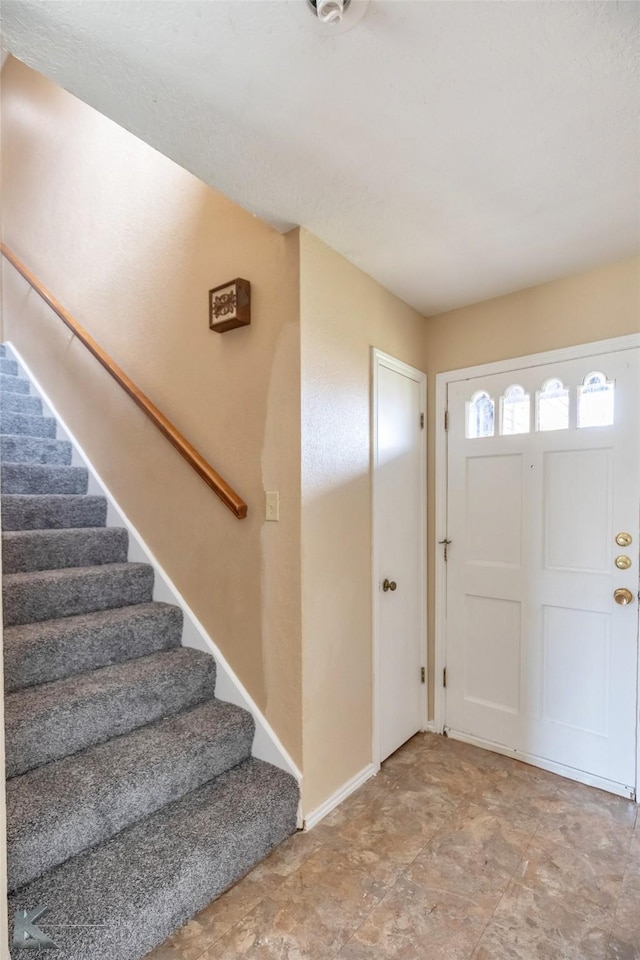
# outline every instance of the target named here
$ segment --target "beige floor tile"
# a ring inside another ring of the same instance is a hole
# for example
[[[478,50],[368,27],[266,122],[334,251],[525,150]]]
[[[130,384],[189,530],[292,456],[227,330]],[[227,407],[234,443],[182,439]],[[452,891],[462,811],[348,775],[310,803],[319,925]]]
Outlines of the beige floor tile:
[[[370,861],[360,862],[328,847],[323,847],[311,857],[283,884],[273,891],[271,898],[303,920],[306,916],[316,927],[329,932],[321,937],[324,946],[342,946],[383,897],[396,878],[396,874],[380,878],[376,860],[372,856]]]
[[[335,941],[334,933],[313,910],[296,903],[277,903],[267,897],[201,956],[201,960],[333,960],[341,944]]]
[[[625,870],[625,862],[612,853],[586,853],[578,849],[540,839],[536,836],[528,847],[525,858],[515,878],[520,883],[535,891],[541,891],[554,899],[563,901],[567,906],[580,908],[582,901],[590,901],[609,913],[612,919],[621,892]]]
[[[436,888],[424,887],[401,878],[384,900],[371,914],[339,954],[340,960],[433,960],[459,960],[469,957],[492,913],[463,896]]]
[[[469,804],[449,820],[418,856],[405,874],[409,879],[423,886],[434,887],[460,894],[491,912],[497,904],[510,879],[521,864],[523,855],[535,830],[535,823],[530,822],[514,824],[507,819],[497,817],[478,804]]]
[[[612,935],[606,956],[606,960],[640,960],[640,946],[634,944],[620,939],[617,935]]]
[[[473,955],[473,960],[605,960],[610,935],[611,915],[586,901],[580,910],[568,908],[563,902],[512,881],[500,902]]]
[[[577,848],[587,853],[612,854],[624,862],[627,858],[629,853],[635,818],[634,806],[631,801],[623,801],[628,805],[623,813],[619,807],[598,807],[597,799],[586,803],[570,800],[559,795],[546,802],[546,808],[541,817],[538,837],[553,843],[558,843]]]

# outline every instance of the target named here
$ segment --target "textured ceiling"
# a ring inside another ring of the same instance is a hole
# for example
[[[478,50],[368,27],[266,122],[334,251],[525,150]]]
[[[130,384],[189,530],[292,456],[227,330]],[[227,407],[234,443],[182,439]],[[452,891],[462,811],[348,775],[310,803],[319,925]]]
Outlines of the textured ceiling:
[[[2,2],[3,46],[280,230],[301,223],[423,313],[434,313],[515,290],[630,255],[639,248],[640,170],[638,129],[640,4],[633,2],[435,2],[372,0],[363,21],[338,37],[318,33],[293,6],[306,0],[248,0],[197,2],[98,2]]]

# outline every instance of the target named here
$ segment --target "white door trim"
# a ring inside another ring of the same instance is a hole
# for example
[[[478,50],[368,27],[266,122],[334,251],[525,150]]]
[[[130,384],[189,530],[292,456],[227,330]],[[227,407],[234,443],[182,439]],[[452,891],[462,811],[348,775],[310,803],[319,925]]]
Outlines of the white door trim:
[[[421,714],[422,721],[421,729],[426,730],[428,726],[428,690],[429,684],[428,667],[427,602],[427,377],[425,373],[373,347],[371,352],[371,467],[372,501],[371,528],[372,532],[372,651],[373,675],[372,708],[372,758],[376,771],[380,768],[380,742],[379,729],[380,701],[379,666],[379,608],[380,592],[378,588],[377,573],[378,545],[376,541],[376,526],[375,522],[377,501],[376,484],[376,469],[378,461],[377,423],[378,369],[382,366],[404,375],[418,383],[420,387],[421,408],[424,415],[424,427],[421,445],[421,507],[418,519],[421,536],[420,565],[419,578],[422,585],[421,612],[422,653],[426,679]]]
[[[443,671],[446,665],[446,569],[441,549],[436,542],[445,538],[447,533],[447,437],[444,424],[447,407],[448,383],[529,367],[575,359],[640,347],[640,334],[632,334],[621,337],[581,344],[549,351],[444,372],[436,375],[435,497],[435,511],[436,556],[435,565],[435,662],[434,728],[437,733],[444,733],[446,691],[442,684]],[[637,722],[636,738],[637,752],[636,777],[636,799],[640,803],[640,716],[636,710]],[[638,657],[639,668],[637,686],[640,699],[640,657]]]

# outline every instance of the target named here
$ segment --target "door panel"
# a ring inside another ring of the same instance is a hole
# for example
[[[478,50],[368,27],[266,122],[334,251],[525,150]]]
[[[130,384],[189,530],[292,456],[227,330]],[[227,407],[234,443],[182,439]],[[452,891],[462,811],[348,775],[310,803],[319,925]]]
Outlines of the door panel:
[[[635,750],[638,614],[638,505],[640,497],[639,350],[635,349],[451,383],[449,387],[448,488],[447,639],[446,726],[451,730],[542,761],[560,764],[610,783],[613,791],[629,793],[635,783]],[[625,608],[614,603],[614,590],[620,586],[632,592],[632,602]],[[619,531],[631,532],[633,542],[626,550],[615,543]],[[632,566],[621,571],[614,562],[617,555],[629,556]]]
[[[380,759],[386,758],[421,728],[423,720],[424,687],[421,681],[421,669],[424,663],[424,546],[426,533],[423,526],[424,508],[424,432],[420,419],[424,412],[424,375],[377,356],[376,425],[377,436],[375,470],[374,527],[377,564],[375,583],[378,630],[377,692]],[[396,589],[383,590],[384,579],[396,583]]]

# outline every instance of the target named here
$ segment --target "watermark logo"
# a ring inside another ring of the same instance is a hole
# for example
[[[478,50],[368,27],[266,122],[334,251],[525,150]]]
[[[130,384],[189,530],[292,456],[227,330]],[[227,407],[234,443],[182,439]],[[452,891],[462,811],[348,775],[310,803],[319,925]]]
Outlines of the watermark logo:
[[[14,921],[14,934],[13,945],[16,949],[37,951],[52,950],[58,950],[57,945],[41,930],[36,926],[36,922],[47,912],[48,907],[41,907],[30,911],[22,910],[16,910]]]

